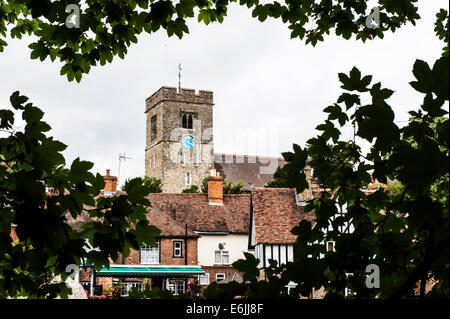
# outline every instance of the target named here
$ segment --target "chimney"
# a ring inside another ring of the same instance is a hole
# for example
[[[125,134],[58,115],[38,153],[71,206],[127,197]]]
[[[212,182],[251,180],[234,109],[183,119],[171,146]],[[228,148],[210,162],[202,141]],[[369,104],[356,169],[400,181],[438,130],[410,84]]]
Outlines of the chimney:
[[[212,205],[223,205],[223,184],[224,178],[220,176],[210,176],[208,179],[208,194],[209,204]]]
[[[115,193],[117,190],[117,177],[115,176],[111,176],[110,173],[110,169],[107,169],[106,172],[106,176],[104,176],[105,185],[104,192],[105,193]]]

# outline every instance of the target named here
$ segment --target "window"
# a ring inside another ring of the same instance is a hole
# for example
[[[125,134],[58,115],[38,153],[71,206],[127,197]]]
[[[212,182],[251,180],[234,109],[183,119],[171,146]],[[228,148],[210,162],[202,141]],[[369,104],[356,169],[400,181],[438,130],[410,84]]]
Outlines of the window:
[[[157,117],[155,114],[153,117],[152,115],[151,122],[151,140],[154,140],[156,138],[157,132]]]
[[[173,256],[176,257],[182,257],[182,241],[174,241],[173,244]]]
[[[182,124],[182,128],[191,129],[193,128],[193,115],[191,114],[182,114],[181,119]]]
[[[84,281],[80,282],[84,289],[88,291],[89,293],[90,289],[90,283],[91,282],[87,281],[82,282]]]
[[[222,251],[215,251],[215,264],[218,265],[229,265],[229,253],[230,252],[221,250]]]
[[[121,296],[124,297],[128,296],[129,291],[134,287],[138,288],[139,292],[143,290],[143,286],[142,282],[122,282],[123,286],[123,288],[121,288],[120,293]]]
[[[182,128],[188,128],[187,125],[188,127],[187,120],[187,116],[188,115],[184,114],[182,116]]]
[[[210,274],[208,273],[206,273],[202,275],[199,275],[199,285],[209,285],[210,281]]]
[[[225,273],[217,273],[216,276],[216,281],[219,281],[225,279]]]
[[[150,168],[154,167],[153,166],[152,158],[150,155]]]
[[[169,279],[168,281],[167,288],[173,293],[171,294],[177,295],[184,294],[185,292],[185,283],[184,279]]]
[[[186,164],[185,163],[184,154],[182,151],[179,155],[179,163],[182,165]]]
[[[143,264],[159,264],[159,242],[156,242],[156,246],[154,247],[144,244],[141,246],[140,255],[140,263]]]
[[[197,165],[198,163],[198,159],[197,154],[195,151],[193,154],[193,165]]]
[[[191,176],[190,172],[187,172],[186,175],[185,180],[185,184],[187,185],[191,185]]]
[[[157,163],[157,161],[156,154],[154,154],[153,159],[153,164],[156,169]]]
[[[335,242],[333,241],[328,241],[327,244],[327,251],[334,251],[334,246]]]

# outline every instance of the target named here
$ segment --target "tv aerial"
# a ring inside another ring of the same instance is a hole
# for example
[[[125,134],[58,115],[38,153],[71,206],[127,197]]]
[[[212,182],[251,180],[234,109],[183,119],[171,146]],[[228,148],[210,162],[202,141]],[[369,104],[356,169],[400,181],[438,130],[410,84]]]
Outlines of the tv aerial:
[[[126,161],[128,159],[132,159],[131,157],[127,157],[126,154],[126,153],[121,154],[120,152],[119,155],[119,162],[118,175],[118,179],[117,177],[118,183],[116,184],[121,185],[119,184],[120,178],[121,165],[122,161]]]

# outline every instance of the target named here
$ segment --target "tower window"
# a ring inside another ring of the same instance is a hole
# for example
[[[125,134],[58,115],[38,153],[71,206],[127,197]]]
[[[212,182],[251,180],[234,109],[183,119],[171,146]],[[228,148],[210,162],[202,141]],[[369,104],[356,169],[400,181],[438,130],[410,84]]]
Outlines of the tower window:
[[[179,163],[182,165],[186,164],[185,163],[184,157],[184,153],[182,151],[179,155]]]
[[[191,185],[191,176],[190,172],[187,172],[186,174],[185,181],[186,185]]]
[[[153,164],[156,169],[157,163],[156,154],[154,154],[153,160]]]
[[[191,114],[182,114],[181,120],[182,122],[182,128],[191,129],[193,128],[193,115]]]
[[[195,151],[193,154],[193,165],[197,165],[198,163],[197,153]]]
[[[151,122],[151,140],[154,140],[156,138],[157,132],[157,117],[155,114],[153,117],[152,115]]]

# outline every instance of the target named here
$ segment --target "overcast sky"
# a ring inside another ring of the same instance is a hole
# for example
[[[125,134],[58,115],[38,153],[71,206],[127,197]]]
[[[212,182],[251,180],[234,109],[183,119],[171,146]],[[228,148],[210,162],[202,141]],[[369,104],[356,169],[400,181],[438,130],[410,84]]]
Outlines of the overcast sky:
[[[389,101],[394,110],[399,125],[408,119],[408,110],[419,108],[422,98],[407,83],[413,79],[411,71],[415,59],[421,59],[430,63],[440,56],[443,45],[434,34],[435,15],[441,7],[448,10],[449,2],[442,0],[423,0],[418,2],[420,18],[416,26],[408,25],[395,32],[386,34],[384,39],[365,43],[329,36],[315,47],[298,40],[291,40],[289,28],[273,18],[262,23],[252,17],[248,9],[235,4],[230,6],[228,15],[222,24],[203,25],[193,20],[189,23],[190,33],[181,39],[173,37],[169,39],[163,30],[152,35],[142,34],[123,60],[115,58],[112,64],[92,68],[89,75],[84,75],[81,83],[71,82],[59,75],[61,64],[57,62],[30,60],[29,38],[9,40],[5,52],[0,53],[0,107],[8,106],[11,93],[18,90],[45,111],[44,120],[52,126],[51,135],[69,146],[64,153],[68,166],[77,157],[94,162],[93,172],[104,174],[108,167],[113,175],[117,175],[119,166],[118,155],[123,153],[132,158],[121,164],[121,184],[127,177],[144,176],[145,125],[144,100],[162,86],[178,86],[178,63],[182,64],[182,87],[214,91],[214,147],[216,153],[229,153],[279,156],[282,152],[291,150],[293,142],[303,146],[308,139],[317,135],[315,129],[326,117],[322,109],[336,101],[341,92],[337,74],[348,71],[356,65],[364,75],[371,74],[375,82],[381,81],[383,86],[396,91]],[[353,128],[347,127],[344,133],[350,139]],[[248,138],[235,138],[244,132]]]

